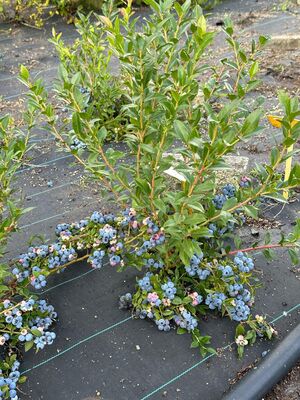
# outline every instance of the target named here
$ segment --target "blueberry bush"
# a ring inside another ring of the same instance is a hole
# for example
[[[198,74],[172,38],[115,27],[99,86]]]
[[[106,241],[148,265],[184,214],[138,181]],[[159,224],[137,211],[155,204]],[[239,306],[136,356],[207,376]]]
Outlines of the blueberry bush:
[[[66,56],[56,91],[60,99],[64,99],[69,116],[67,124],[57,114],[41,81],[34,81],[25,67],[21,67],[20,80],[28,87],[28,107],[44,120],[60,146],[71,152],[89,175],[100,182],[109,201],[121,211],[113,214],[96,211],[89,217],[71,224],[63,223],[56,227],[57,241],[50,245],[32,246],[13,263],[11,279],[2,308],[11,311],[10,298],[19,292],[31,293],[29,288],[39,290],[46,286],[50,276],[81,260],[85,260],[94,268],[101,268],[106,262],[121,271],[130,266],[144,273],[138,276],[135,294],[127,293],[120,297],[120,308],[131,309],[135,317],[152,319],[160,331],[168,331],[175,327],[179,334],[190,333],[192,341],[191,346],[199,349],[202,355],[215,350],[210,346],[210,337],[201,335],[201,317],[210,311],[229,318],[237,323],[235,339],[240,357],[246,344],[253,344],[258,336],[271,338],[277,333],[263,315],[251,315],[257,281],[251,252],[260,250],[268,257],[272,257],[274,248],[289,251],[292,262],[297,263],[300,237],[300,221],[296,221],[293,231],[274,243],[267,234],[264,242],[245,247],[234,231],[250,218],[257,218],[261,201],[287,202],[282,192],[291,191],[300,184],[300,166],[295,162],[288,180],[284,180],[282,169],[286,160],[293,154],[289,149],[300,137],[300,124],[291,123],[300,113],[298,100],[281,91],[278,96],[283,110],[282,139],[272,150],[269,163],[261,164],[247,175],[221,185],[218,180],[218,171],[228,167],[226,156],[235,152],[237,146],[260,132],[263,113],[260,101],[249,102],[249,93],[258,86],[259,54],[267,40],[263,35],[244,48],[236,39],[231,22],[227,19],[223,30],[230,49],[229,56],[212,65],[206,55],[214,39],[214,33],[208,31],[201,8],[186,1],[183,5],[169,0],[158,2],[148,0],[153,15],[138,28],[130,4],[119,13],[113,13],[97,17],[97,29],[101,41],[97,49],[99,61],[111,54],[119,61],[120,91],[124,99],[118,112],[118,120],[123,130],[124,151],[116,150],[107,141],[110,127],[102,114],[99,119],[91,110],[91,104],[104,101],[97,91],[94,97],[90,95],[94,87],[88,83],[88,74],[78,64],[78,74],[71,74],[68,70],[73,51],[81,56],[81,50],[95,33],[93,28],[87,30],[76,47]],[[12,345],[20,343],[41,348],[55,338],[47,331],[56,315],[52,307],[33,299],[35,303],[23,306],[32,310],[22,323],[13,316],[15,327],[3,319],[2,324],[12,330]],[[55,34],[53,40],[61,53],[60,37]],[[21,303],[14,306],[22,314]]]
[[[87,13],[91,10],[102,12],[113,7],[120,7],[124,5],[123,0],[12,0],[0,0],[0,19],[13,21],[34,27],[41,28],[46,20],[57,14],[64,17],[69,23],[77,22],[77,15],[78,11]],[[198,4],[205,9],[210,10],[221,1],[219,0],[194,0],[195,4]],[[135,6],[140,6],[146,3],[142,0],[134,0],[133,2]]]
[[[0,117],[0,300],[0,348],[1,352],[0,365],[0,399],[18,399],[17,390],[17,384],[25,381],[25,377],[21,376],[19,370],[20,363],[17,358],[22,344],[27,351],[34,345],[37,350],[42,348],[47,344],[51,344],[56,334],[48,330],[56,316],[52,306],[48,306],[44,300],[39,300],[27,290],[13,280],[14,272],[5,260],[5,252],[7,241],[10,235],[17,230],[18,221],[21,215],[30,210],[22,208],[12,185],[16,172],[21,166],[29,147],[28,142],[30,133],[35,124],[35,110],[29,107],[23,118],[24,122],[23,131],[17,128],[12,118],[7,115]]]
[[[99,126],[99,129],[104,126],[108,133],[107,140],[113,139],[117,140],[121,139],[124,133],[126,121],[120,111],[125,99],[118,77],[112,75],[109,71],[109,65],[112,54],[104,37],[105,32],[101,27],[92,21],[91,15],[86,16],[83,14],[79,13],[77,22],[75,23],[79,37],[70,45],[65,45],[60,34],[57,34],[53,29],[53,39],[50,41],[55,45],[60,61],[59,78],[55,86],[57,103],[60,104],[64,117],[65,130],[69,128],[71,114],[69,109],[72,104],[72,99],[69,98],[69,89],[70,85],[76,85],[78,91],[83,97],[85,104],[85,111],[89,119],[95,119],[95,123]]]

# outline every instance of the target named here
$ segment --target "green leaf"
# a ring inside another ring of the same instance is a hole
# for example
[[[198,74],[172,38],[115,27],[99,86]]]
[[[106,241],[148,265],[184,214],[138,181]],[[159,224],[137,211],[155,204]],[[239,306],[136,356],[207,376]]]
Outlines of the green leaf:
[[[81,118],[79,114],[80,113],[75,112],[72,117],[72,126],[75,133],[75,134],[80,135],[82,132],[82,125]]]
[[[182,139],[184,143],[188,143],[190,135],[189,131],[183,122],[178,120],[175,120],[174,123],[174,128],[176,135],[179,139]]]
[[[29,71],[24,65],[21,65],[20,70],[20,76],[24,81],[28,81],[30,76]]]
[[[105,127],[101,127],[97,134],[98,141],[101,143],[103,143],[106,138],[108,134],[107,129]]]
[[[236,328],[236,332],[235,333],[236,337],[240,335],[243,335],[243,337],[245,333],[245,329],[242,324],[238,324]]]
[[[28,341],[30,342],[26,342],[24,348],[25,346],[25,352],[29,351],[33,346],[34,345],[34,341]]]
[[[178,296],[174,297],[174,299],[172,300],[172,304],[177,305],[181,305],[182,303],[182,299],[179,297]]]
[[[262,35],[260,36],[259,37],[259,43],[262,47],[263,46],[269,41],[269,37]]]
[[[299,263],[299,255],[297,250],[293,249],[289,249],[288,252],[293,265],[298,265]]]
[[[31,330],[32,334],[33,334],[38,337],[41,337],[42,335],[41,331],[37,329],[33,329]]]
[[[245,205],[244,208],[245,213],[249,216],[255,219],[259,218],[258,217],[258,212],[257,208],[251,205]]]
[[[259,66],[258,61],[255,61],[251,66],[249,70],[249,74],[251,79],[255,78],[254,77],[257,73],[259,69]]]
[[[22,375],[18,380],[18,384],[22,384],[26,382],[27,378],[26,376]]]
[[[239,358],[242,358],[244,353],[244,346],[240,346],[238,345],[237,349]]]

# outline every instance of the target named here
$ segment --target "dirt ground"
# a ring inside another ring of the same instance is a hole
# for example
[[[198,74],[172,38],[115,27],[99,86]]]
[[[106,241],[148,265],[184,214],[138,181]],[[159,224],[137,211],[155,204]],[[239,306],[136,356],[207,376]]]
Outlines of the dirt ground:
[[[300,363],[298,363],[282,381],[274,387],[274,388],[263,400],[300,400]]]

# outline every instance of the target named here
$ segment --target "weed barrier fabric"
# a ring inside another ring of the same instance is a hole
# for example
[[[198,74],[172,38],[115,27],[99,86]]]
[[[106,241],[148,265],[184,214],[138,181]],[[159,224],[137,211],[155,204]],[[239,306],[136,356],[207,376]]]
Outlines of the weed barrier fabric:
[[[190,347],[190,335],[177,335],[175,331],[160,333],[152,322],[132,319],[130,313],[118,309],[117,301],[119,295],[133,290],[136,273],[132,268],[123,273],[117,273],[111,265],[106,265],[100,270],[90,272],[90,267],[84,262],[73,265],[66,271],[53,277],[41,298],[47,298],[56,309],[60,318],[55,329],[57,337],[53,345],[46,348],[36,355],[32,350],[25,355],[22,367],[29,379],[22,389],[29,399],[83,400],[100,398],[106,400],[160,399],[165,398],[185,400],[200,398],[199,393],[206,400],[220,400],[229,387],[229,381],[264,354],[277,345],[300,320],[300,306],[293,307],[300,303],[299,294],[300,283],[287,266],[287,255],[283,253],[276,262],[267,264],[261,255],[256,256],[256,269],[263,273],[262,280],[266,285],[258,290],[254,312],[266,314],[270,320],[280,317],[276,322],[276,327],[279,331],[279,338],[272,341],[260,340],[252,347],[247,348],[243,359],[238,361],[235,348],[232,344],[235,324],[230,321],[211,314],[200,325],[201,333],[213,335],[212,344],[218,351],[218,355],[202,359],[200,355]]]

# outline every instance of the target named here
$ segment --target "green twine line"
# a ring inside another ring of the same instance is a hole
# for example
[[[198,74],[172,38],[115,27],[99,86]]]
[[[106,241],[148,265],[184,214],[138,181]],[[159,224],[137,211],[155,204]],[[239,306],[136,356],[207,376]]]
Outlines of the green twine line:
[[[92,269],[78,276],[62,282],[61,283],[44,290],[37,295],[41,295],[50,291],[57,288],[58,287],[63,286],[63,285],[81,278],[82,277],[87,275],[91,273],[92,272],[96,271],[98,269]],[[109,263],[107,263],[103,264],[103,268],[104,267],[109,265]]]
[[[22,229],[27,228],[40,223],[45,222],[52,219],[63,216],[67,214],[68,214],[74,210],[72,209],[68,210],[66,210],[62,213],[57,214],[40,220],[38,220],[32,223],[24,225],[19,227],[19,229]],[[94,201],[89,203],[89,205],[95,204],[99,202],[100,201],[96,200]]]
[[[88,341],[102,334],[107,332],[120,325],[132,319],[132,317],[130,316],[112,325],[97,332],[78,342],[64,350],[57,354],[49,358],[38,364],[37,364],[30,368],[20,373],[23,375],[39,367],[44,365],[49,362],[61,356],[71,350]]]
[[[271,321],[271,323],[275,323],[276,322],[280,319],[285,316],[289,313],[294,311],[300,307],[300,303],[296,305],[287,311],[282,313],[282,314]]]
[[[206,357],[197,363],[193,365],[179,374],[177,375],[173,378],[160,386],[139,400],[145,400],[149,398],[164,388],[182,377],[191,371],[195,368],[202,364],[209,359],[214,356],[215,356],[215,354],[211,354]],[[271,323],[274,323],[289,313],[292,312],[300,307],[300,303],[283,313],[271,321]],[[231,343],[222,348],[222,350],[225,350],[234,344],[234,342]]]
[[[62,282],[62,283],[56,285],[44,290],[43,291],[38,294],[41,295],[59,287],[76,280],[82,278],[82,277],[87,275],[96,270],[97,269],[92,269],[78,276]]]
[[[112,325],[97,332],[78,342],[57,354],[30,368],[22,372],[21,375],[23,375],[61,356],[71,350],[88,341],[93,338],[98,336],[132,319],[132,317],[128,317]],[[139,400],[145,400],[149,398],[153,395],[161,390],[165,387],[179,379],[215,355],[216,354],[211,354],[206,357],[197,363],[193,365],[179,374],[150,393]],[[287,314],[294,311],[300,307],[300,303],[299,303],[287,311],[281,314],[270,322],[274,323],[276,322]],[[229,343],[229,344],[222,348],[222,350],[225,350],[234,344],[234,342]]]

